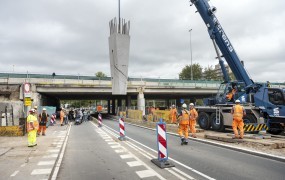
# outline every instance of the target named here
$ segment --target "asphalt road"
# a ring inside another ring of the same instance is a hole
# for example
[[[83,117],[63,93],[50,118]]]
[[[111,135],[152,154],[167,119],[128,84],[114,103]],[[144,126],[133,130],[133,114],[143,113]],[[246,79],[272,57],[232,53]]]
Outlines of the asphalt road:
[[[285,163],[280,162],[235,151],[190,140],[188,146],[181,146],[179,137],[171,135],[168,135],[168,144],[169,156],[174,159],[194,169],[215,179],[224,180],[234,179],[253,180],[269,180],[267,179],[281,180],[285,180]],[[156,137],[156,132],[151,130],[141,128],[126,124],[126,135],[135,140],[153,149],[157,150]],[[104,119],[103,123],[113,129],[118,130],[118,122],[116,121]],[[186,172],[190,171],[179,166],[179,168]]]
[[[154,131],[126,124],[126,134],[129,138],[128,141],[119,142],[114,135],[118,135],[119,126],[117,121],[103,119],[104,128],[99,128],[89,121],[77,126],[72,125],[64,156],[57,178],[58,179],[79,179],[83,180],[88,179],[123,179],[129,179],[133,180],[138,179],[217,179],[221,180],[236,179],[253,179],[266,180],[270,179],[279,180],[285,179],[285,163],[280,162],[238,152],[190,140],[188,146],[181,146],[179,137],[168,134],[168,144],[169,156],[176,167],[169,169],[160,169],[149,161],[157,156],[157,151],[156,132]]]

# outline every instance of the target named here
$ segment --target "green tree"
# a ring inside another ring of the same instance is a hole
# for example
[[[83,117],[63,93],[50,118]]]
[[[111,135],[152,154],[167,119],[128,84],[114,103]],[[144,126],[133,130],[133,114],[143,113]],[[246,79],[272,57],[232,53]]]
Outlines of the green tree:
[[[204,78],[207,80],[219,80],[218,76],[216,72],[212,66],[208,66],[208,67],[204,69]]]
[[[100,71],[98,72],[94,75],[98,78],[102,78],[107,77],[107,75]]]
[[[202,78],[202,68],[200,64],[199,63],[195,63],[192,65],[193,73],[193,80],[197,80]],[[179,74],[179,79],[185,79],[190,80],[191,78],[191,65],[186,65]]]

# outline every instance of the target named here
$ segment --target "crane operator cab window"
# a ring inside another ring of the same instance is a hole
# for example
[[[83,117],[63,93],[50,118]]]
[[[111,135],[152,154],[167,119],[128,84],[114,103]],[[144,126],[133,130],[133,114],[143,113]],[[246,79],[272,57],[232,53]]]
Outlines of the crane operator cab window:
[[[268,97],[270,102],[275,105],[285,105],[284,92],[284,88],[283,91],[279,89],[268,89]]]
[[[231,83],[229,84],[227,89],[226,100],[229,102],[233,102],[237,99],[243,94],[244,94],[245,90],[245,86],[244,83],[240,82],[234,82],[236,83]]]

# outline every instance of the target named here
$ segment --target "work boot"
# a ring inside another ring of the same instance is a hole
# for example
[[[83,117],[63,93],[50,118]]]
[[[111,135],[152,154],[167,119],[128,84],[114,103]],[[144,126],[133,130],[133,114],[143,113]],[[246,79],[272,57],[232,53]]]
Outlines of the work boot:
[[[181,138],[181,145],[183,145],[185,141],[185,138],[183,138],[185,137]]]
[[[42,136],[45,136],[45,134],[42,134]]]
[[[188,144],[188,140],[186,138],[184,141],[185,146],[186,145]]]

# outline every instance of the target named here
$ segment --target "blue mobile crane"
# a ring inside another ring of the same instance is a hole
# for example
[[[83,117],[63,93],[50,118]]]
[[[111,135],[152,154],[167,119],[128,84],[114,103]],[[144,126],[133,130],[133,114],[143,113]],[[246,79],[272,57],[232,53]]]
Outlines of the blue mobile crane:
[[[278,134],[284,131],[285,117],[285,89],[277,88],[272,88],[265,84],[259,84],[254,82],[249,76],[238,56],[229,39],[215,15],[216,8],[209,5],[208,0],[191,0],[191,5],[195,5],[197,11],[201,16],[207,28],[210,37],[214,45],[224,77],[224,81],[221,85],[215,98],[210,100],[210,98],[205,101],[205,106],[197,107],[200,113],[199,112],[198,122],[201,128],[206,129],[212,128],[213,130],[222,131],[227,127],[231,127],[232,123],[232,116],[230,112],[235,100],[239,100],[245,107],[247,114],[244,118],[244,122],[250,124],[254,124],[253,128],[251,128],[251,131],[255,131],[262,130],[263,128],[267,129],[270,133]],[[236,78],[236,81],[231,81],[228,75],[222,58],[224,58]],[[234,88],[234,93],[231,98],[229,94]]]

